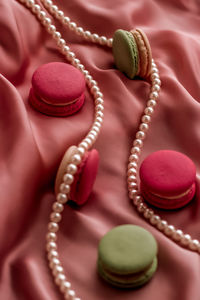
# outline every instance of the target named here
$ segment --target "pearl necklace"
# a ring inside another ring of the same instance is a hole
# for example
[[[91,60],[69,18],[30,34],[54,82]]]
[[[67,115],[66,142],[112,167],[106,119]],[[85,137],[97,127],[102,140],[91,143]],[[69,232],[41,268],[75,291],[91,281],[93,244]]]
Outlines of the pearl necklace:
[[[63,179],[63,183],[60,186],[60,192],[56,196],[56,200],[53,205],[48,226],[48,231],[46,237],[47,242],[46,244],[47,256],[50,268],[56,284],[59,288],[65,299],[70,300],[81,300],[71,288],[71,284],[66,278],[59,256],[57,249],[57,233],[59,229],[59,223],[62,217],[61,214],[64,209],[64,205],[68,200],[71,185],[74,179],[74,176],[77,171],[77,167],[81,162],[86,151],[90,149],[95,142],[99,134],[103,121],[104,114],[103,113],[104,107],[103,94],[101,93],[97,83],[86,69],[80,61],[66,44],[66,42],[53,24],[51,20],[42,9],[40,5],[36,4],[34,0],[17,0],[27,6],[51,35],[55,41],[60,51],[70,63],[82,72],[84,76],[89,89],[94,99],[95,113],[94,120],[90,130],[83,140],[79,143],[76,154],[71,158],[71,162],[66,167],[66,172]],[[143,114],[139,128],[134,139],[128,166],[127,177],[129,196],[139,213],[155,227],[157,228],[167,236],[177,243],[200,254],[200,242],[195,239],[193,240],[189,234],[185,234],[180,230],[169,224],[154,213],[152,209],[148,208],[139,192],[137,180],[137,173],[139,157],[140,157],[143,145],[143,140],[145,139],[158,99],[161,83],[157,66],[152,58],[152,69],[150,78],[151,82],[151,90],[147,104]],[[52,0],[41,0],[46,9],[65,26],[88,41],[105,46],[112,47],[113,39],[86,31],[82,27],[78,27],[76,23],[71,21],[69,17],[65,16],[63,11],[59,10],[57,6],[53,4]]]

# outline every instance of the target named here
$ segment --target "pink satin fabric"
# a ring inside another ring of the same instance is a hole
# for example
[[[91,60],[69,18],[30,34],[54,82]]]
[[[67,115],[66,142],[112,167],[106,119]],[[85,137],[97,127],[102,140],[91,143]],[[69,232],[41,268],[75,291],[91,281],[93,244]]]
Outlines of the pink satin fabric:
[[[60,257],[63,263],[67,277],[81,299],[93,300],[124,299],[151,300],[155,299],[170,300],[200,300],[200,256],[177,245],[145,221],[136,211],[127,195],[126,174],[129,153],[143,110],[148,99],[150,83],[140,80],[131,80],[127,78],[115,68],[111,50],[84,41],[56,22],[57,26],[72,49],[97,81],[104,95],[105,103],[105,121],[100,136],[95,145],[100,154],[100,166],[95,186],[88,202],[79,209],[66,205],[63,215],[58,241]],[[59,163],[66,149],[73,144],[77,145],[89,130],[93,119],[93,101],[90,94],[86,92],[86,102],[82,110],[75,115],[65,118],[56,118],[43,115],[31,108],[27,101],[33,72],[39,65],[54,61],[65,61],[64,57],[58,52],[55,43],[29,10],[16,1],[2,0],[0,4],[0,131],[0,192],[0,299],[9,300],[57,300],[62,299],[49,271],[45,254],[45,236],[52,204],[55,199],[54,190],[54,180]],[[193,160],[197,168],[197,195],[192,203],[180,211],[169,212],[157,211],[164,219],[200,240],[200,195],[199,191],[200,167],[200,82],[199,76],[200,64],[200,6],[198,0],[128,1],[120,0],[104,1],[96,0],[88,1],[74,0],[72,1],[55,1],[65,14],[86,30],[110,37],[119,28],[128,30],[138,27],[144,30],[150,41],[154,58],[159,67],[162,83],[159,104],[153,117],[151,126],[144,144],[141,160],[150,153],[162,149],[170,149],[183,152]],[[99,241],[106,232],[115,226],[128,223],[140,225],[152,232],[159,243],[159,264],[157,272],[151,282],[137,290],[124,291],[115,289],[102,281],[98,276],[96,269],[97,249]]]

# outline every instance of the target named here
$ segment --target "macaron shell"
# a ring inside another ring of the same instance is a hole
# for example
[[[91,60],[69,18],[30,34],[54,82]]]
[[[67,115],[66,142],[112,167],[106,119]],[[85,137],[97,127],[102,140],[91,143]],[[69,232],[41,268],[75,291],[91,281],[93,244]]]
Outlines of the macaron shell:
[[[147,71],[145,75],[146,77],[150,76],[151,71],[152,67],[152,53],[150,44],[148,39],[146,35],[142,29],[138,29],[137,27],[136,31],[138,31],[141,35],[145,44],[148,56],[147,60],[148,59]]]
[[[129,225],[124,225],[118,226],[113,229],[106,234],[101,240],[99,244],[98,251],[98,257],[104,269],[109,270],[109,272],[116,274],[125,275],[131,274],[132,275],[145,270],[150,267],[157,253],[157,244],[154,238],[151,233],[141,227],[133,225]]]
[[[74,146],[69,147],[65,153],[62,159],[57,172],[55,183],[55,187],[54,187],[56,196],[60,191],[59,188],[61,183],[63,182],[63,177],[66,172],[66,166],[69,164],[71,157],[77,153],[77,147],[73,145]]]
[[[83,105],[85,100],[85,97],[84,92],[77,100],[77,101],[70,104],[64,105],[66,106],[51,105],[43,101],[42,100],[42,99],[35,94],[33,88],[31,88],[29,95],[29,102],[33,108],[44,114],[51,116],[60,117],[65,117],[73,114],[77,112],[81,109]]]
[[[52,63],[44,64],[37,68],[33,75],[32,80],[32,86],[35,93],[37,95],[41,98],[46,99],[47,102],[53,105],[66,105],[67,103],[77,99],[82,96],[85,90],[85,80],[83,74],[77,69],[71,65],[66,63],[58,62],[50,62]]]
[[[98,271],[101,277],[110,284],[116,287],[121,288],[127,289],[132,288],[136,288],[141,286],[147,283],[153,276],[157,268],[157,263],[158,265],[157,258],[158,257],[155,257],[151,266],[143,273],[141,273],[139,277],[135,278],[134,277],[127,280],[128,279],[123,277],[125,276],[118,277],[120,276],[116,277],[117,276],[113,274],[113,275],[107,272],[106,271],[102,266],[101,262],[99,260],[98,263]]]
[[[91,151],[87,153],[83,160],[82,164],[79,166],[79,170],[75,177],[74,181],[71,187],[70,198],[72,200],[78,204],[78,205],[82,205],[83,204],[87,201],[89,196],[91,193],[96,177],[98,169],[99,163],[99,155],[97,150],[96,149],[92,149]]]
[[[136,43],[133,36],[132,36],[130,32],[123,30],[120,29],[115,32],[113,39],[113,43],[112,47],[115,63],[118,69],[123,72],[131,79],[133,79],[136,74],[138,70],[138,51]]]
[[[168,210],[181,208],[188,204],[193,198],[195,194],[196,188],[196,184],[193,184],[191,188],[187,194],[179,198],[175,199],[165,199],[151,193],[147,190],[145,188],[142,184],[141,185],[140,190],[141,188],[141,193],[145,200],[152,205],[159,208]]]
[[[196,168],[194,164],[189,157],[179,152],[174,151],[170,150],[162,150],[153,153],[148,156],[141,164],[139,173],[141,182],[145,189],[145,190],[150,192],[150,193],[159,195],[164,197],[177,196],[185,192],[195,183],[196,177]]]

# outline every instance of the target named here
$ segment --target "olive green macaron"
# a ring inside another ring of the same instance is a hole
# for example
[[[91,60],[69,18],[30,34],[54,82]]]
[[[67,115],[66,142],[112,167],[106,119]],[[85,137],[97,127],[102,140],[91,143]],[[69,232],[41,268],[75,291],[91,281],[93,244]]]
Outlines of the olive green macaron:
[[[114,33],[113,40],[112,48],[115,62],[116,66],[120,71],[125,73],[130,79],[132,79],[136,76],[138,72],[139,62],[139,55],[137,45],[134,37],[130,32],[123,30],[119,29]]]
[[[128,225],[124,225],[118,226],[111,230],[105,235],[104,235],[99,244],[98,251],[98,272],[103,279],[112,285],[121,288],[135,288],[141,286],[146,283],[151,279],[157,268],[157,242],[150,232],[139,226],[126,224]]]

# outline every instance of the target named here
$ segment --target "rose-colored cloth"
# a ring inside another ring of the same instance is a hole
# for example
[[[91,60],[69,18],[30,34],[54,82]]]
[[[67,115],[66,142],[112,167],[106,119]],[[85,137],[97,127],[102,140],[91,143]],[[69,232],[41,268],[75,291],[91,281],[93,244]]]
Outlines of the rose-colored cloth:
[[[97,81],[104,95],[105,103],[105,119],[101,134],[95,145],[100,154],[100,166],[93,192],[88,202],[79,209],[66,205],[63,215],[58,241],[59,251],[67,276],[78,296],[86,300],[133,300],[159,299],[166,300],[200,300],[200,256],[177,245],[145,221],[136,211],[127,195],[126,172],[129,153],[149,92],[149,84],[141,80],[131,80],[115,69],[111,49],[86,42],[56,22],[56,24],[71,48]],[[53,281],[49,271],[45,254],[45,236],[52,204],[55,199],[53,186],[58,165],[66,149],[71,145],[77,145],[91,126],[93,118],[93,101],[88,91],[86,95],[86,102],[83,108],[78,114],[65,118],[56,118],[43,115],[31,108],[27,101],[33,72],[39,65],[53,61],[65,61],[64,57],[58,52],[55,43],[29,10],[16,1],[0,0],[0,135],[0,268],[0,299],[7,300],[54,300],[63,299]],[[104,1],[100,0],[86,1],[74,0],[54,2],[74,21],[86,30],[110,37],[116,29],[120,28],[129,30],[136,27],[142,28],[149,37],[154,58],[159,67],[162,83],[159,104],[153,117],[151,127],[145,141],[141,159],[156,150],[169,149],[180,151],[189,156],[196,163],[198,187],[200,173],[200,82],[199,78],[200,62],[200,6],[198,0],[127,1],[121,0]],[[99,278],[96,271],[97,248],[100,238],[114,226],[127,223],[137,224],[151,231],[157,239],[159,246],[159,263],[157,272],[151,282],[138,290],[121,291],[111,287]],[[171,224],[175,225],[200,240],[200,196],[198,188],[196,198],[190,205],[179,211],[169,212],[157,211]]]

